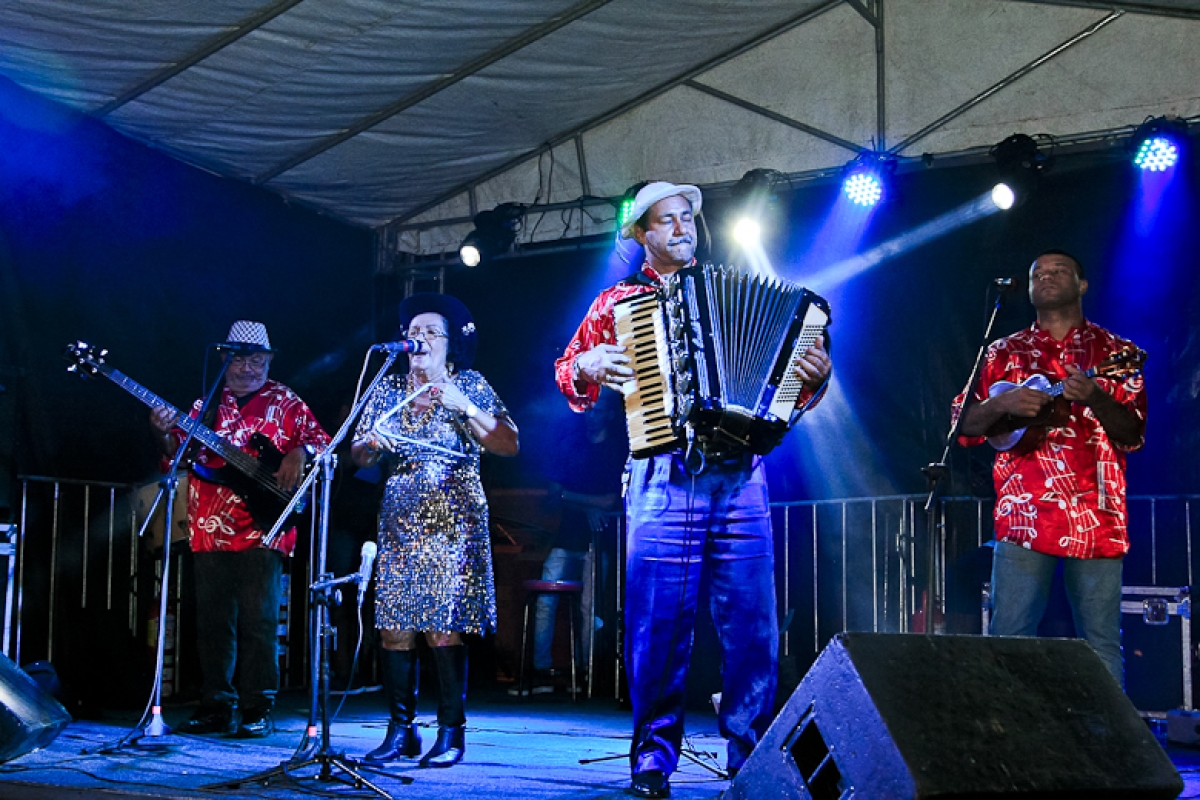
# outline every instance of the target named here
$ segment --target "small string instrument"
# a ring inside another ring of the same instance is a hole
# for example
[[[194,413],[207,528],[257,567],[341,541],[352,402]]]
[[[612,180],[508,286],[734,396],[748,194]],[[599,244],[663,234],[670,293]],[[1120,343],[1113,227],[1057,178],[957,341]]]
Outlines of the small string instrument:
[[[1070,403],[1062,395],[1064,387],[1063,382],[1052,383],[1045,375],[1037,374],[1029,377],[1019,384],[1007,381],[998,381],[989,388],[989,397],[994,397],[1017,388],[1028,388],[1043,392],[1054,398],[1037,417],[1006,417],[996,422],[986,433],[989,442],[997,451],[1007,451],[1015,448],[1020,444],[1019,450],[1026,452],[1034,448],[1048,428],[1061,427],[1067,423],[1070,413]],[[1133,347],[1126,347],[1098,365],[1082,372],[1088,378],[1100,377],[1126,379],[1139,374],[1147,356],[1146,351]]]

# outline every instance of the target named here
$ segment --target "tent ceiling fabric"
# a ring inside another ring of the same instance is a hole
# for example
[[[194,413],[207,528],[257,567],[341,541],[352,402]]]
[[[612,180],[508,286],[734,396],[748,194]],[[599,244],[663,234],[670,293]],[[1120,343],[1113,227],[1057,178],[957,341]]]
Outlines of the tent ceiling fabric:
[[[426,254],[454,249],[472,212],[503,202],[565,203],[586,195],[615,196],[635,181],[656,176],[705,184],[727,183],[760,166],[795,174],[838,168],[859,149],[914,140],[900,155],[959,153],[989,145],[1015,131],[1068,136],[1133,127],[1149,114],[1200,115],[1199,0],[1111,3],[1062,0],[707,0],[672,6],[633,0],[213,0],[0,0],[0,74],[33,91],[105,120],[112,127],[192,164],[267,188],[357,225],[393,228],[396,247]],[[612,230],[612,211],[602,208],[558,210],[526,225],[526,236],[544,239]]]

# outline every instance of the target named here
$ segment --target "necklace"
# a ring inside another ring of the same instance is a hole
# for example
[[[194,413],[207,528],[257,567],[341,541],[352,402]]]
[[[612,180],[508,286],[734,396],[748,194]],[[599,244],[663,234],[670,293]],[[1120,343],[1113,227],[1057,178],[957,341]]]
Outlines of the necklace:
[[[431,401],[424,411],[415,414],[415,401],[402,409],[401,416],[401,428],[407,432],[412,432],[428,424],[433,417],[437,404]],[[419,388],[416,383],[415,375],[410,372],[406,381],[406,390],[409,395]],[[432,382],[427,380],[422,385]]]

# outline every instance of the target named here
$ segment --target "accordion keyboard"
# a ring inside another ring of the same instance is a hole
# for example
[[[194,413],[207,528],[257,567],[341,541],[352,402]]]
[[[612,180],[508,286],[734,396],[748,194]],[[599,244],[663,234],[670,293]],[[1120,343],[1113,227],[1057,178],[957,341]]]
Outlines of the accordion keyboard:
[[[806,310],[801,332],[797,339],[788,361],[788,366],[770,403],[769,412],[777,418],[786,421],[790,419],[803,385],[790,365],[811,346],[815,343],[819,335],[823,334],[830,321],[828,313],[816,303],[811,303]]]
[[[625,346],[635,377],[622,385],[630,448],[633,457],[643,457],[674,448],[678,437],[672,427],[667,347],[661,307],[656,294],[646,293],[620,302],[613,307],[617,344]]]

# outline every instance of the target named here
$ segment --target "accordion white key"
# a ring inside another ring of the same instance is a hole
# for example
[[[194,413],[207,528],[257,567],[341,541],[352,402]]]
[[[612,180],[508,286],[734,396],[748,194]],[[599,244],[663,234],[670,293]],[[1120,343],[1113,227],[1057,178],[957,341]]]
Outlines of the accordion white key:
[[[684,269],[670,276],[660,290],[626,299],[613,307],[617,337],[631,359],[635,377],[624,385],[626,418],[633,457],[640,458],[682,447],[688,440],[689,429],[703,452],[709,455],[765,454],[776,446],[802,413],[796,406],[803,386],[790,366],[830,325],[829,303],[796,283],[751,274],[733,267],[707,265]]]

